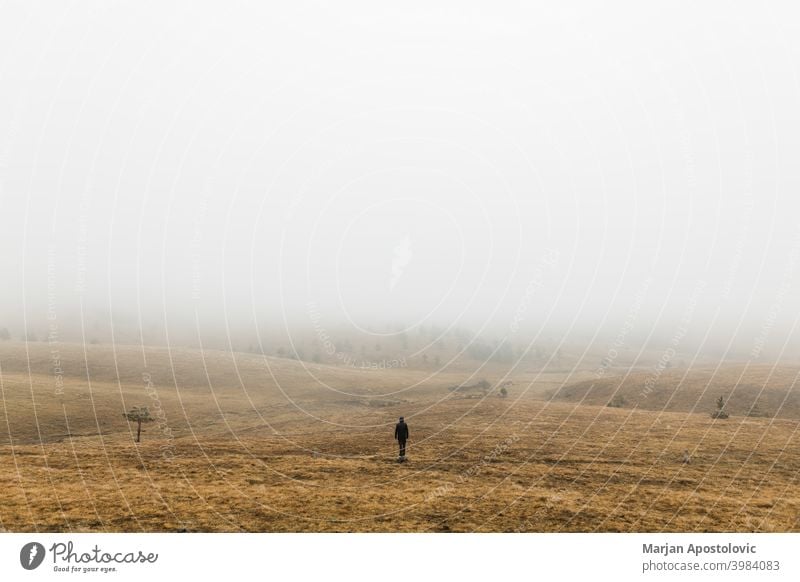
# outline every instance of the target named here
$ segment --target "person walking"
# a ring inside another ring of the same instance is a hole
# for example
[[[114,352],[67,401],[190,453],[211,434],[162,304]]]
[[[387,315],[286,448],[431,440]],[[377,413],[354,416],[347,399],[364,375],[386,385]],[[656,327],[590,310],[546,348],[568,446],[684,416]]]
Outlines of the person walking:
[[[397,424],[396,424],[394,436],[399,445],[399,456],[398,461],[403,463],[406,459],[405,455],[406,447],[406,443],[409,437],[409,429],[402,416],[401,416]]]

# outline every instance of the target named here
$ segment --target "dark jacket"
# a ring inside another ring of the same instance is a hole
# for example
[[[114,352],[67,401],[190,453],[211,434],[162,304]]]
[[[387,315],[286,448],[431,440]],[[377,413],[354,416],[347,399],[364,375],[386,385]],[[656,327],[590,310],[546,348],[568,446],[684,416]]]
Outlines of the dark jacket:
[[[401,442],[405,442],[409,436],[409,432],[408,425],[404,422],[398,422],[395,429],[395,439]]]

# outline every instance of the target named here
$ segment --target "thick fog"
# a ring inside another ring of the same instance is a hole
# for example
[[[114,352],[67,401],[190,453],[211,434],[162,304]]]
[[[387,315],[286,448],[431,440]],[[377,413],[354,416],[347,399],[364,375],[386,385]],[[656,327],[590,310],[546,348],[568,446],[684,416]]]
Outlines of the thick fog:
[[[209,333],[344,325],[374,333],[420,325],[460,325],[501,336],[551,334],[667,340],[680,330],[698,346],[723,354],[735,343],[740,352],[784,357],[800,311],[800,18],[792,3],[671,3],[645,8],[642,4],[465,2],[204,4],[160,2],[4,3],[0,9],[0,324],[16,339],[30,332],[42,340],[55,320],[64,341],[117,327],[116,341],[190,339]]]

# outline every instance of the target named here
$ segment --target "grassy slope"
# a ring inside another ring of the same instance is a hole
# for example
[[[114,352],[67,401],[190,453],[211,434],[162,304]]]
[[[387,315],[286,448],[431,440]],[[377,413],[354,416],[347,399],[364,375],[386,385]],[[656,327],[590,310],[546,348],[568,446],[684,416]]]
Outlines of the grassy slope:
[[[623,397],[624,407],[660,411],[694,412],[708,414],[716,408],[716,399],[722,396],[725,401],[725,409],[734,416],[748,415],[755,404],[753,415],[800,420],[800,368],[787,366],[755,365],[726,365],[720,369],[712,368],[686,371],[638,372],[620,376],[588,380],[565,386],[555,392],[555,399],[584,404],[605,405],[615,397]]]
[[[260,357],[207,353],[208,378],[198,352],[147,350],[147,364],[167,421],[148,426],[142,444],[132,444],[129,427],[120,415],[125,406],[148,403],[141,352],[133,347],[119,350],[115,359],[107,347],[92,346],[88,354],[88,378],[81,347],[62,346],[65,374],[64,396],[55,396],[47,346],[30,344],[31,376],[23,346],[0,343],[4,402],[0,417],[0,481],[0,527],[13,531],[299,531],[755,531],[797,531],[800,502],[796,493],[800,456],[796,420],[736,417],[715,423],[705,414],[621,410],[566,402],[524,397],[516,384],[510,398],[465,399],[453,397],[445,387],[463,379],[463,374],[426,379],[426,372],[404,369],[374,372],[316,366],[316,371],[333,390],[316,382],[298,361],[268,360],[274,379]],[[409,464],[397,465],[390,427],[399,413],[411,417],[412,441]],[[33,415],[31,384],[42,438],[40,442]],[[684,449],[691,451],[691,464],[679,460]],[[409,390],[395,391],[416,381],[422,384]]]

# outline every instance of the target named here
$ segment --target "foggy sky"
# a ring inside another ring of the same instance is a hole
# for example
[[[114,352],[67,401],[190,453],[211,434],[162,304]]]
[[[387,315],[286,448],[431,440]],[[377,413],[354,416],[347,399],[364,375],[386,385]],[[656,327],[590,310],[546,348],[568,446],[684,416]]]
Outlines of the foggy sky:
[[[259,320],[277,326],[342,324],[365,329],[376,322],[465,324],[502,333],[534,333],[543,328],[618,334],[630,325],[641,338],[654,330],[668,337],[683,323],[692,337],[736,338],[749,346],[763,339],[779,352],[800,311],[800,16],[790,3],[671,3],[647,9],[639,4],[452,2],[285,3],[281,6],[157,2],[105,3],[4,3],[0,9],[0,326],[44,328],[49,315],[71,327],[90,315],[144,324],[245,327]]]

